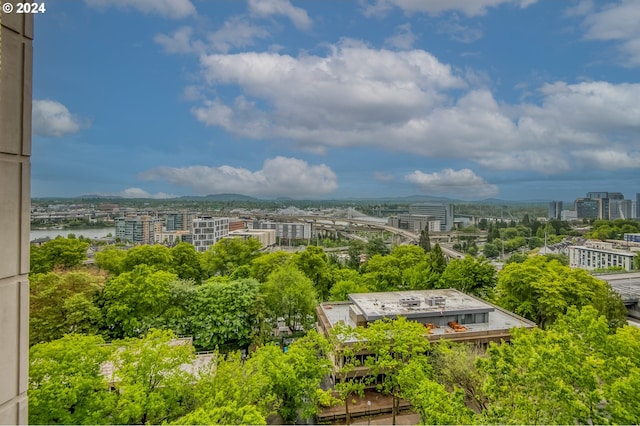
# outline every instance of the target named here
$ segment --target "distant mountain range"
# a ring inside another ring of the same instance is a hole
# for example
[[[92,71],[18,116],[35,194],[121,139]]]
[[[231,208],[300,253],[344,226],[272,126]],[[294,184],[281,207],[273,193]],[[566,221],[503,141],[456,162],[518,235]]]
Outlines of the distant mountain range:
[[[409,203],[430,202],[464,204],[505,205],[540,204],[549,203],[549,200],[505,200],[492,198],[488,199],[470,201],[455,199],[439,196],[423,195],[419,194],[406,196],[384,197],[333,198],[309,200],[301,199],[295,199],[288,197],[281,197],[273,199],[263,198],[258,198],[236,193],[223,193],[221,194],[211,194],[203,196],[190,195],[175,198],[165,199],[167,201],[177,200],[182,201],[212,201],[225,202],[234,201],[257,202],[299,202],[310,201],[319,202],[323,201],[342,202],[346,202],[350,201],[357,202],[386,203]],[[94,194],[88,194],[75,197],[46,197],[32,198],[35,200],[58,200],[63,199],[67,200],[82,199],[115,200],[130,200],[132,199],[119,196],[109,196]],[[161,203],[162,199],[152,199]]]

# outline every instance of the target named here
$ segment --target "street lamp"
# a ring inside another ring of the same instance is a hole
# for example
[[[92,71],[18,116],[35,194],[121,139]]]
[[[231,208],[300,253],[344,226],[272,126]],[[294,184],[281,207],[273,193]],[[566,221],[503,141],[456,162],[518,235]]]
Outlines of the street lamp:
[[[368,425],[370,425],[371,419],[371,401],[369,400],[367,401],[368,419]]]

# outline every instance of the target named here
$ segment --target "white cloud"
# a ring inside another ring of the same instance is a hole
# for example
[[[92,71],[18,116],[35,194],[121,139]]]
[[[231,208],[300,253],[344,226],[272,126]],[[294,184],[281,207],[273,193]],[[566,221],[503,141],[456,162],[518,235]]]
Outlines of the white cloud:
[[[255,38],[265,38],[270,35],[265,29],[249,22],[240,16],[236,16],[229,19],[224,23],[222,27],[208,35],[208,39],[212,47],[215,51],[227,53],[231,48],[241,48],[249,46],[253,44]]]
[[[472,170],[468,169],[455,170],[448,168],[439,172],[429,173],[425,173],[417,170],[406,176],[405,180],[416,185],[422,190],[431,194],[449,195],[464,198],[484,198],[496,196],[499,191],[497,186],[486,182],[483,178],[475,174]]]
[[[198,119],[210,125],[217,125],[222,112],[228,125],[242,134],[259,131],[254,137],[286,137],[301,143],[328,145],[349,145],[349,139],[359,139],[359,134],[380,127],[401,125],[407,117],[441,103],[447,97],[440,94],[440,89],[465,87],[464,81],[452,73],[451,66],[442,64],[429,53],[419,50],[398,52],[371,49],[350,41],[345,41],[331,48],[331,53],[327,57],[302,55],[297,58],[275,53],[242,53],[231,55],[208,55],[201,58],[204,78],[212,85],[240,85],[247,96],[236,100],[234,107],[222,108],[220,99],[193,110]],[[250,98],[266,101],[272,108],[268,115],[269,120],[264,119],[265,111],[256,107]],[[213,107],[215,119],[207,119],[207,110]],[[341,135],[336,139],[326,137],[331,130]],[[247,118],[253,119],[253,125],[247,123]],[[234,113],[230,117],[229,109]]]
[[[640,168],[640,151],[632,152],[627,152],[614,149],[600,149],[594,150],[575,152],[574,151],[573,156],[580,161],[587,167],[594,167],[598,169],[609,170],[617,170],[627,168]]]
[[[78,132],[83,125],[78,117],[70,113],[66,106],[56,101],[50,100],[34,100],[32,104],[32,127],[34,134],[41,136],[52,137],[59,137]]]
[[[178,168],[174,167],[158,167],[142,173],[139,177],[149,180],[165,180],[174,185],[190,187],[197,194],[236,193],[253,196],[265,196],[314,197],[332,192],[338,188],[336,174],[326,165],[310,165],[305,161],[298,159],[279,156],[265,161],[261,170],[253,171],[243,168],[238,168],[226,165],[217,167],[195,166]]]
[[[125,198],[144,198],[161,199],[176,198],[176,195],[167,194],[162,192],[152,194],[140,188],[135,187],[131,187],[124,190],[113,195],[119,196]]]
[[[398,49],[407,50],[411,49],[416,38],[411,29],[411,23],[407,23],[397,27],[394,35],[386,39],[385,40],[384,44],[389,47],[393,47]]]
[[[417,13],[425,13],[434,16],[440,15],[445,12],[454,11],[460,12],[470,17],[484,15],[488,8],[495,7],[505,4],[515,4],[524,9],[538,0],[374,0],[371,2],[366,2],[364,8],[364,12],[366,16],[380,16],[385,14],[394,7],[398,7],[408,14]]]
[[[192,40],[193,28],[187,26],[177,29],[172,35],[158,34],[154,37],[154,41],[162,46],[166,52],[183,54],[190,53],[203,53],[205,50],[205,45],[203,42],[196,40]]]
[[[441,20],[438,26],[437,31],[442,34],[446,34],[450,36],[450,38],[456,41],[464,43],[471,43],[478,40],[484,35],[480,28],[474,28],[460,23],[460,19],[456,15],[450,19]]]
[[[640,3],[636,0],[623,0],[613,5],[609,4],[605,6],[599,11],[588,14],[585,18],[584,24],[586,28],[585,38],[594,40],[615,41],[619,43],[618,48],[623,57],[623,63],[630,66],[640,66]]]
[[[85,0],[86,4],[92,7],[103,8],[114,6],[121,9],[134,9],[145,14],[152,15],[157,15],[172,19],[181,19],[197,15],[196,7],[189,0]]]
[[[256,16],[265,17],[276,15],[280,15],[285,16],[290,19],[295,26],[299,29],[306,30],[310,29],[312,25],[312,21],[305,10],[301,8],[292,5],[289,0],[249,0],[249,9],[252,14]]]
[[[640,145],[640,84],[615,84],[606,82],[556,83],[542,85],[537,91],[536,103],[507,104],[498,102],[486,87],[486,79],[466,70],[457,72],[424,50],[395,51],[374,49],[354,40],[345,40],[329,47],[326,56],[303,54],[292,56],[272,52],[201,55],[203,84],[217,89],[228,85],[242,93],[231,100],[220,96],[202,100],[191,109],[195,117],[206,125],[220,127],[235,135],[260,140],[287,140],[297,148],[322,154],[327,148],[364,146],[411,153],[433,158],[465,158],[495,170],[533,170],[548,174],[564,172],[585,163],[571,153],[618,144],[620,152],[637,152]]]
[[[235,48],[244,48],[253,45],[256,38],[266,38],[270,34],[263,28],[253,24],[241,16],[234,16],[225,21],[219,29],[202,35],[207,41],[200,40],[195,38],[193,28],[188,26],[181,27],[169,35],[163,34],[158,34],[154,37],[154,41],[162,46],[167,53],[188,54],[186,53],[202,54],[210,52],[219,52],[226,53]]]

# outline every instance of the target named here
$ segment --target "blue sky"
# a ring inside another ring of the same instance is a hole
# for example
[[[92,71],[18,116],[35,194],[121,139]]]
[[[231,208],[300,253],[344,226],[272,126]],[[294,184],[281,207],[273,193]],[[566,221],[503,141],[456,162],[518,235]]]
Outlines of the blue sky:
[[[285,196],[304,199],[394,196],[423,194],[473,200],[493,197],[512,200],[545,199],[571,200],[590,191],[618,191],[633,199],[640,188],[640,1],[433,0],[247,0],[48,0],[46,13],[35,16],[32,193],[34,197],[96,194],[154,198],[234,192],[264,198]]]

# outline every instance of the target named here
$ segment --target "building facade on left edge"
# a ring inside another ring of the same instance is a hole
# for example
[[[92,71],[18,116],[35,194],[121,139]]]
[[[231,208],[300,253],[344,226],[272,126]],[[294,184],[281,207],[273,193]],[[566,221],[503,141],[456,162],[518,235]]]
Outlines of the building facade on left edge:
[[[0,424],[28,424],[28,404],[27,400],[28,374],[29,256],[31,126],[32,102],[32,64],[33,14],[4,14],[0,12],[0,233],[2,240],[0,247],[0,343]],[[4,0],[0,3],[16,3]]]

